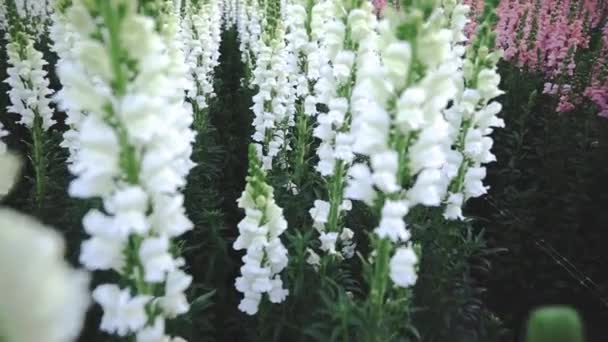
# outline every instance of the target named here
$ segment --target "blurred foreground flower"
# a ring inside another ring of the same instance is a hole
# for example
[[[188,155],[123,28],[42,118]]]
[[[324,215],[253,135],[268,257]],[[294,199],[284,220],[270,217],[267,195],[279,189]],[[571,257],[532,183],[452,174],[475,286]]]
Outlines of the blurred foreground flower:
[[[64,250],[64,243],[60,235],[29,217],[3,207],[0,211],[0,268],[2,272],[0,279],[0,340],[4,342],[63,342],[76,340],[81,329],[84,316],[90,301],[88,291],[89,278],[87,273],[73,269],[63,260]],[[2,154],[0,158],[0,190],[10,189],[19,168],[17,158],[10,154]]]
[[[12,187],[15,182],[16,176],[18,174],[19,166],[18,158],[15,156],[7,152],[6,147],[0,139],[0,199],[9,193]],[[0,138],[3,137],[2,125],[0,123]]]

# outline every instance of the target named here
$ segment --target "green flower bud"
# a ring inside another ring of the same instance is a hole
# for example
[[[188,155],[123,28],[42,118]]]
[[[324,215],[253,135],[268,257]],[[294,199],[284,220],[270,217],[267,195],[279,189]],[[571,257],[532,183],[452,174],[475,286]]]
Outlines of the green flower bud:
[[[526,342],[584,342],[583,332],[581,319],[579,315],[574,309],[563,306],[554,306],[537,309],[532,313],[528,322]]]

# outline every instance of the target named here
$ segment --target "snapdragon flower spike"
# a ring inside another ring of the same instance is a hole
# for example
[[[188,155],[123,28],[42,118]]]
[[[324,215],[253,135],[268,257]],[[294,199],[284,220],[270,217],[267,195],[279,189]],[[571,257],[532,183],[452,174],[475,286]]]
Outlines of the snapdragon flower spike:
[[[228,0],[224,2],[223,11],[223,16],[226,28],[231,28],[235,26],[237,22],[238,18],[238,7],[241,1],[237,0]]]
[[[400,16],[387,14],[387,18],[379,23],[379,37],[371,35],[359,45],[367,47],[357,62],[357,77],[351,102],[361,109],[353,110],[351,135],[358,137],[353,146],[354,152],[367,158],[367,162],[359,162],[352,166],[349,173],[349,181],[345,193],[347,198],[362,201],[376,209],[379,214],[379,225],[375,228],[376,238],[374,242],[377,251],[374,277],[390,276],[396,286],[407,287],[413,285],[416,280],[415,264],[417,259],[410,242],[410,234],[404,221],[411,208],[418,205],[429,206],[440,206],[450,182],[442,171],[447,161],[451,144],[449,137],[449,126],[442,113],[457,94],[457,83],[461,54],[455,41],[461,39],[464,26],[460,21],[457,26],[448,20],[446,9],[435,2],[404,7]],[[390,273],[385,275],[381,264],[396,249],[390,263]],[[373,303],[383,303],[381,290],[378,298],[372,298]]]
[[[259,50],[260,39],[262,32],[262,27],[261,22],[263,15],[257,0],[242,0],[238,2],[238,16],[236,22],[239,41],[239,48],[241,52],[241,58],[251,71],[255,66],[255,60]]]
[[[177,15],[172,1],[165,1],[154,18],[139,13],[140,8],[133,1],[95,2],[75,0],[65,13],[81,38],[75,44],[76,55],[58,66],[58,74],[62,83],[76,86],[65,87],[60,97],[61,105],[76,112],[86,113],[78,130],[79,147],[70,170],[76,177],[69,187],[70,196],[81,198],[102,198],[103,208],[90,210],[83,219],[83,226],[90,237],[82,243],[80,261],[89,270],[113,270],[121,276],[125,285],[101,284],[93,292],[94,299],[105,310],[100,329],[108,333],[136,337],[138,341],[150,341],[148,336],[156,336],[158,340],[169,340],[164,334],[164,320],[187,312],[189,308],[184,292],[193,278],[182,271],[184,261],[171,246],[173,240],[192,228],[192,224],[185,215],[184,198],[180,191],[193,164],[190,159],[194,134],[190,127],[193,121],[191,108],[184,101],[188,71],[179,41]]]
[[[52,42],[51,47],[58,57],[57,66],[67,63],[71,63],[73,59],[77,57],[75,50],[76,43],[80,38],[79,33],[74,27],[67,15],[66,10],[71,4],[70,0],[63,0],[55,2],[55,9],[51,16],[51,25],[48,32]],[[78,132],[85,114],[81,111],[73,110],[71,105],[63,106],[61,99],[67,88],[80,86],[77,84],[69,84],[68,80],[61,80],[62,87],[54,96],[54,101],[57,102],[59,108],[66,113],[66,118],[64,122],[69,128],[63,133],[63,140],[60,144],[60,146],[67,149],[69,153],[67,163],[72,164],[76,157],[79,146]],[[103,83],[99,82],[98,86],[103,88]]]
[[[283,7],[283,16],[287,32],[285,37],[286,45],[286,54],[290,71],[288,75],[290,90],[286,106],[290,112],[288,122],[289,126],[293,126],[292,132],[287,136],[291,139],[288,143],[292,151],[290,158],[292,162],[289,171],[290,180],[286,185],[292,193],[297,194],[304,181],[306,176],[309,172],[309,147],[313,138],[311,124],[316,112],[316,101],[312,93],[314,81],[308,77],[308,56],[318,45],[310,39],[312,30],[311,26],[313,11],[313,1],[307,1],[306,3],[294,2]]]
[[[49,96],[53,93],[49,87],[49,81],[44,66],[48,64],[43,58],[43,54],[34,47],[34,40],[31,36],[24,32],[16,32],[18,33],[6,35],[9,42],[6,47],[7,51],[9,68],[7,70],[8,77],[5,81],[10,87],[8,93],[11,103],[7,110],[20,116],[19,123],[27,127],[28,129],[33,130],[35,125],[39,125],[43,130],[47,130],[56,122],[52,117],[54,112],[50,107],[50,100]],[[40,120],[39,124],[34,122]]]
[[[238,309],[250,315],[256,314],[264,293],[268,295],[268,299],[273,303],[283,302],[288,294],[288,290],[283,288],[283,284],[280,274],[288,264],[288,251],[282,243],[280,237],[287,228],[287,222],[283,216],[282,210],[275,202],[272,187],[266,183],[266,174],[260,164],[255,146],[251,145],[249,151],[249,174],[246,187],[238,201],[238,206],[245,210],[245,218],[238,224],[239,236],[232,247],[236,250],[247,250],[242,259],[244,264],[241,268],[241,274],[235,281],[236,289],[244,295]]]
[[[48,21],[53,9],[54,0],[4,0],[0,5],[0,29],[6,33],[15,28],[15,20],[19,21],[19,26],[18,31],[26,33],[32,37],[35,41],[39,41],[40,36],[46,33]]]
[[[459,86],[459,91],[452,106],[444,112],[451,128],[452,148],[444,170],[450,181],[449,191],[445,200],[445,207],[444,218],[449,219],[463,219],[462,207],[468,199],[482,196],[487,192],[487,188],[483,183],[486,173],[485,164],[496,161],[496,157],[492,153],[493,140],[490,136],[495,128],[504,127],[504,121],[497,116],[501,109],[500,103],[492,100],[504,93],[498,88],[501,79],[496,66],[503,52],[499,50],[491,52],[487,43],[493,41],[489,32],[482,30],[474,37],[477,41],[469,45],[467,53],[463,63],[463,71]],[[487,26],[485,21],[480,27]]]
[[[44,67],[48,64],[44,59],[42,53],[35,48],[35,39],[32,33],[28,32],[23,18],[16,14],[17,10],[8,6],[9,12],[9,29],[6,36],[8,42],[6,47],[9,67],[7,71],[8,77],[5,81],[9,86],[8,93],[11,105],[6,108],[8,112],[17,113],[20,117],[19,123],[27,127],[30,131],[32,144],[29,152],[32,166],[34,170],[33,185],[34,192],[33,201],[36,207],[43,207],[46,196],[47,172],[48,167],[46,133],[55,122],[53,118],[54,113],[50,106],[50,96],[53,92],[49,89],[49,81]],[[14,6],[14,2],[10,1],[5,4]]]
[[[275,163],[283,170],[287,168],[286,152],[291,149],[287,139],[290,127],[294,125],[295,104],[293,94],[295,90],[290,82],[289,74],[292,70],[290,62],[292,55],[286,48],[283,29],[279,20],[274,31],[266,32],[264,37],[260,41],[260,48],[259,53],[256,57],[256,65],[253,75],[252,84],[258,87],[259,91],[253,98],[253,105],[254,119],[252,125],[256,128],[252,138],[257,144],[258,151],[264,170],[271,170]]]
[[[214,0],[208,3],[196,2],[191,2],[182,21],[182,31],[184,42],[185,54],[186,62],[189,68],[189,78],[194,84],[194,89],[188,92],[188,96],[196,106],[195,113],[208,107],[208,101],[213,95],[213,74],[214,68],[218,65],[219,57],[220,30],[221,22],[219,2]]]
[[[491,30],[497,33],[496,45],[489,48],[504,49],[504,58],[522,68],[545,74],[546,82],[542,92],[555,96],[558,100],[556,112],[572,111],[586,97],[593,101],[597,99],[597,93],[585,91],[589,86],[593,87],[598,86],[593,77],[584,82],[574,81],[577,70],[577,52],[589,48],[593,32],[602,29],[601,25],[605,25],[606,7],[604,0],[560,0],[526,1],[504,0],[499,2],[497,9],[498,21]],[[483,0],[467,0],[466,2],[474,4],[474,8],[481,14]],[[600,59],[600,64],[605,64],[605,59]]]
[[[353,243],[352,238],[344,239],[343,229],[350,229],[342,227],[343,214],[351,208],[350,200],[344,200],[344,192],[347,181],[346,176],[354,159],[353,147],[355,143],[351,131],[351,118],[356,111],[366,111],[365,104],[358,102],[352,88],[352,84],[357,83],[356,64],[362,63],[373,48],[367,43],[377,38],[375,31],[377,21],[371,4],[364,1],[361,7],[351,9],[339,2],[329,4],[327,8],[336,12],[326,18],[325,31],[320,40],[321,51],[317,57],[323,64],[319,77],[315,85],[315,97],[318,102],[326,105],[329,110],[325,113],[319,113],[317,117],[318,124],[314,131],[314,135],[321,140],[317,153],[319,160],[316,169],[328,182],[328,201],[318,200],[311,212],[315,227],[320,233],[321,249],[335,255],[336,246],[327,246],[329,242],[338,242],[334,237],[340,237],[339,242],[348,253],[338,256],[352,256]]]
[[[284,31],[280,17],[280,4],[273,2],[268,3],[262,16],[263,30],[256,45],[256,51],[252,51],[255,59],[255,66],[251,83],[252,87],[257,87],[258,93],[253,96],[253,104],[251,108],[254,114],[253,122],[254,130],[252,137],[265,170],[271,170],[275,159],[286,146],[286,130],[284,126],[288,120],[288,110],[286,105],[287,97],[285,93],[289,91],[288,86],[288,67],[284,52],[285,48]]]
[[[588,97],[593,103],[595,103],[599,110],[598,115],[605,118],[608,118],[608,64],[604,62],[608,59],[608,23],[607,21],[602,30],[602,47],[598,54],[592,73],[593,77],[590,83],[585,90],[584,95]]]

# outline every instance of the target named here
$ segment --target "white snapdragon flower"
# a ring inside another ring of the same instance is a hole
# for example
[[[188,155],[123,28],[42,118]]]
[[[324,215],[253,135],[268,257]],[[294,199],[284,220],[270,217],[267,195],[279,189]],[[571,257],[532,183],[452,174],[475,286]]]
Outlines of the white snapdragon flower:
[[[348,198],[361,201],[370,206],[372,205],[377,197],[377,193],[374,187],[374,182],[372,178],[372,173],[370,169],[367,165],[358,163],[353,165],[348,172],[349,180],[345,190],[345,196]]]
[[[307,248],[306,252],[307,250],[308,257],[306,260],[307,263],[317,270],[320,265],[321,261],[320,257],[313,249]]]
[[[341,246],[341,253],[344,258],[348,259],[352,258],[355,254],[357,244],[354,240],[354,232],[349,228],[345,227],[340,234],[339,239]]]
[[[143,261],[144,275],[144,280],[151,283],[156,283],[163,282],[166,278],[167,273],[175,270],[178,266],[178,261],[174,259],[169,250],[169,239],[165,236],[160,236],[158,237],[151,237],[147,238],[143,241],[139,250],[139,258]]]
[[[154,320],[154,324],[143,329],[137,333],[136,338],[136,342],[185,342],[187,341],[179,337],[170,337],[165,335],[165,322],[162,318],[158,317]]]
[[[272,187],[266,184],[265,173],[260,164],[255,147],[251,144],[249,152],[249,175],[246,187],[238,201],[238,206],[245,210],[245,218],[238,224],[239,236],[232,246],[237,250],[246,250],[241,269],[241,274],[235,281],[235,286],[244,296],[239,305],[239,310],[251,315],[255,314],[262,299],[263,294],[267,294],[269,300],[273,303],[283,302],[288,294],[288,290],[284,289],[280,274],[286,267],[288,262],[287,250],[282,243],[280,239],[281,234],[287,229],[287,223],[283,215],[282,209],[275,203]]]
[[[375,128],[370,125],[360,125],[360,130],[350,127],[356,124],[352,119],[360,112],[376,109],[367,107],[368,102],[363,102],[365,95],[351,84],[361,75],[357,68],[366,60],[369,46],[365,41],[372,39],[377,22],[370,4],[363,3],[361,8],[348,8],[345,4],[329,1],[315,5],[311,22],[311,37],[317,49],[309,53],[309,78],[315,80],[312,104],[324,104],[329,111],[317,115],[317,125],[312,134],[321,141],[317,151],[319,162],[315,168],[322,176],[326,177],[328,184],[338,184],[329,188],[329,211],[333,216],[323,222],[315,221],[315,227],[320,231],[321,250],[335,255],[337,242],[342,246],[340,257],[353,257],[355,245],[347,234],[343,239],[341,221],[344,212],[350,210],[350,205],[344,206],[341,199],[345,196],[373,202],[375,195],[372,186],[374,182],[390,187],[397,183],[390,174],[393,163],[389,160],[376,159],[378,165],[382,164],[388,168],[386,173],[377,175],[374,179],[359,167],[351,168],[356,153],[363,148],[375,144],[372,135],[367,133]],[[360,184],[347,184],[346,175],[360,175]],[[318,68],[318,72],[310,74],[311,67]]]
[[[0,27],[6,33],[11,20],[18,20],[20,21],[19,25],[32,34],[35,40],[39,40],[40,36],[46,32],[49,16],[52,12],[53,8],[52,9],[53,0],[15,0],[13,2],[16,12],[16,18],[10,18],[10,13],[5,12],[7,9],[5,5],[0,6]]]
[[[86,273],[72,269],[63,259],[64,249],[64,241],[56,232],[28,217],[7,209],[0,209],[0,267],[3,273],[0,282],[0,335],[9,341],[35,342],[39,341],[60,342],[74,341],[78,338],[90,300],[88,289],[89,278]],[[0,155],[0,171],[16,170],[15,161],[8,161]]]
[[[81,37],[74,43],[76,54],[65,59],[59,66],[58,73],[65,87],[59,98],[63,107],[76,112],[86,113],[76,129],[78,143],[70,170],[76,176],[69,189],[71,196],[83,198],[102,198],[104,208],[90,211],[84,218],[83,225],[90,237],[82,243],[80,261],[88,268],[94,270],[116,270],[126,282],[124,289],[112,284],[101,284],[94,292],[94,298],[104,309],[101,329],[110,333],[146,336],[160,329],[156,322],[187,312],[189,307],[185,292],[192,280],[180,270],[185,262],[170,248],[172,240],[193,227],[185,215],[183,195],[179,192],[185,185],[188,172],[194,165],[190,159],[195,134],[190,128],[193,122],[192,108],[183,100],[189,86],[183,46],[179,38],[179,16],[172,5],[163,7],[157,19],[138,14],[138,6],[124,6],[117,30],[111,34],[94,34],[103,27],[117,24],[105,21],[106,17],[91,17],[97,12],[79,1],[74,1],[64,14]],[[128,58],[117,60],[109,58],[116,53],[124,53]],[[109,11],[117,11],[116,4],[110,4]],[[156,25],[159,19],[164,25]]]
[[[174,318],[179,315],[188,312],[189,308],[189,304],[185,294],[185,292],[192,282],[193,277],[178,269],[176,269],[168,273],[166,282],[165,283],[165,292],[164,296],[160,298],[160,305],[168,318]]]
[[[9,193],[13,186],[16,180],[18,174],[19,168],[19,163],[17,157],[9,153],[5,144],[1,139],[8,135],[8,132],[4,130],[2,123],[0,123],[0,165],[2,166],[0,169],[0,199]]]
[[[313,226],[319,230],[323,230],[328,218],[330,209],[330,203],[326,201],[318,200],[314,200],[314,207],[309,210],[309,212],[313,220]]]
[[[410,233],[405,222],[409,210],[417,205],[438,206],[442,204],[452,177],[458,173],[458,157],[449,151],[455,134],[450,121],[444,116],[447,106],[458,96],[463,50],[459,45],[463,42],[462,7],[454,16],[446,15],[446,4],[433,8],[413,33],[397,36],[394,30],[405,17],[422,15],[421,9],[415,7],[404,9],[403,16],[389,16],[378,24],[376,32],[364,34],[366,27],[361,25],[360,48],[361,57],[357,62],[357,76],[353,94],[353,114],[351,134],[357,138],[353,146],[353,152],[365,157],[367,161],[354,164],[349,171],[349,179],[345,194],[347,198],[364,201],[369,206],[382,205],[378,226],[375,230],[378,246],[389,243],[392,247],[379,249],[375,252],[389,253],[396,248],[390,263],[390,276],[394,284],[401,287],[411,287],[416,281],[416,255],[409,246]],[[455,196],[451,198],[453,206],[458,203],[459,198]],[[362,20],[363,14],[357,14],[352,21]],[[453,215],[460,214],[456,208],[451,209]],[[377,260],[385,260],[386,254]]]
[[[74,197],[82,197],[103,196],[107,195],[112,188],[112,184],[115,178],[119,177],[120,171],[119,159],[120,157],[120,148],[119,139],[116,133],[111,126],[98,117],[92,115],[87,117],[82,124],[78,133],[79,141],[78,157],[70,167],[71,172],[80,175],[70,184],[69,191],[70,195]]]
[[[240,43],[239,47],[241,52],[243,62],[251,69],[255,67],[254,62],[259,52],[260,46],[260,40],[262,33],[262,26],[263,12],[261,7],[257,5],[255,1],[251,0],[240,1],[238,8],[238,16],[236,22]]]
[[[5,81],[10,87],[8,94],[12,104],[6,110],[20,115],[20,123],[24,125],[31,130],[34,126],[36,118],[39,118],[41,127],[46,131],[56,122],[52,117],[54,112],[50,107],[50,96],[52,92],[49,87],[49,81],[44,67],[47,63],[43,58],[43,54],[34,48],[34,39],[27,34],[23,33],[17,33],[18,37],[17,41],[12,41],[9,34],[9,42],[6,46],[9,67],[7,70],[8,77]],[[21,46],[21,42],[26,45]]]
[[[93,210],[86,214],[83,220],[83,224],[85,231],[92,237],[82,242],[80,257],[80,262],[86,267],[91,270],[106,270],[113,269],[120,272],[124,266],[124,244],[126,243],[129,232],[124,230],[113,219],[98,211]]]
[[[218,14],[220,10],[218,1],[212,1],[208,3],[189,4],[185,17],[181,22],[181,34],[183,42],[186,61],[189,69],[188,77],[194,85],[193,89],[189,91],[189,96],[197,106],[198,111],[204,109],[208,106],[208,99],[214,96],[213,91],[213,78],[214,68],[218,65],[220,36],[218,32],[222,21],[218,19]]]
[[[74,58],[78,58],[80,52],[75,49],[77,41],[81,39],[79,31],[68,16],[64,9],[56,7],[51,16],[52,24],[49,29],[49,35],[52,41],[51,48],[58,55],[57,68],[61,68],[65,64],[69,64]],[[79,87],[79,82],[83,82],[88,83],[84,74],[85,70],[78,70],[79,75],[75,79],[77,83],[72,85],[67,78],[62,78],[62,88],[55,94],[54,99],[61,110],[65,111],[67,116],[64,123],[69,127],[63,134],[64,139],[59,146],[68,149],[69,155],[67,163],[72,164],[75,160],[76,155],[79,148],[78,132],[85,114],[80,109],[74,109],[73,106],[64,106],[62,101],[64,92],[71,87]],[[84,9],[78,13],[83,18],[90,19],[88,14]]]
[[[325,252],[331,254],[335,254],[336,252],[336,245],[338,237],[338,233],[336,232],[331,232],[327,233],[325,232],[321,232],[319,238],[321,245],[320,249]]]
[[[451,108],[444,112],[450,126],[450,133],[452,142],[451,159],[443,170],[449,181],[449,192],[444,201],[445,205],[444,218],[449,219],[464,219],[462,212],[462,207],[468,199],[484,195],[487,191],[488,187],[483,184],[486,173],[485,164],[496,161],[496,158],[491,151],[493,141],[490,135],[496,127],[504,127],[504,121],[497,116],[501,109],[501,105],[493,100],[504,92],[499,89],[500,77],[496,70],[496,64],[501,55],[500,51],[489,52],[489,48],[483,45],[477,50],[472,50],[476,44],[471,44],[465,58],[462,62],[457,95]],[[468,10],[452,3],[451,19],[454,27],[459,27],[463,25],[462,13]],[[476,63],[480,68],[473,67]],[[474,39],[482,39],[482,36]]]
[[[411,247],[399,247],[390,261],[390,278],[397,286],[404,287],[408,287],[412,286],[416,283],[417,277],[416,265],[418,261],[418,258]]]
[[[93,292],[93,297],[97,303],[101,305],[104,311],[100,327],[100,329],[109,333],[115,333],[121,336],[125,336],[130,333],[138,331],[144,327],[148,318],[145,307],[152,298],[151,296],[146,296],[140,295],[136,296],[132,296],[129,289],[121,289],[116,285],[105,284],[97,287]]]
[[[294,81],[290,76],[297,66],[297,60],[292,49],[286,45],[285,34],[283,27],[279,26],[270,38],[264,39],[259,39],[259,51],[256,57],[256,66],[253,73],[252,85],[257,86],[259,91],[253,98],[253,104],[252,109],[255,116],[252,124],[255,129],[252,138],[258,145],[259,156],[262,160],[264,169],[269,170],[273,168],[273,164],[278,160],[278,165],[282,170],[287,167],[286,157],[283,152],[288,152],[291,148],[288,137],[290,128],[295,125],[294,117],[295,111],[296,88],[294,86]]]
[[[375,230],[375,233],[381,238],[387,238],[395,243],[402,241],[406,242],[410,239],[410,234],[406,227],[404,219],[409,210],[409,204],[405,201],[386,201],[382,209],[381,219],[379,225]]]

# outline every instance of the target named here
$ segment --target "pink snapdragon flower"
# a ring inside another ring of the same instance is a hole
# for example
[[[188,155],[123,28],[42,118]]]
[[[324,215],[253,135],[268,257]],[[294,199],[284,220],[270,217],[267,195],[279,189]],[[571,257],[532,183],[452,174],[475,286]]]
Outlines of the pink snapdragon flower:
[[[383,11],[386,7],[388,3],[387,0],[372,0],[372,4],[374,8],[374,11],[376,15],[381,15]]]
[[[498,21],[494,30],[497,34],[496,47],[503,49],[505,59],[522,69],[543,74],[547,80],[542,93],[556,96],[559,100],[556,110],[561,113],[572,110],[586,97],[599,106],[601,115],[605,116],[607,110],[606,101],[608,72],[606,64],[608,57],[608,8],[605,4],[605,0],[501,0],[497,8]],[[576,52],[589,48],[591,33],[601,25],[605,25],[603,29],[603,48],[596,59],[589,84],[572,89],[570,84],[577,68]],[[464,0],[470,7],[475,19],[483,9],[483,0]],[[475,28],[475,23],[468,26],[470,37]]]
[[[602,49],[599,53],[596,59],[592,74],[592,79],[589,86],[585,90],[584,95],[588,97],[593,102],[598,106],[600,116],[608,118],[608,38],[608,21],[603,28],[602,33]]]

